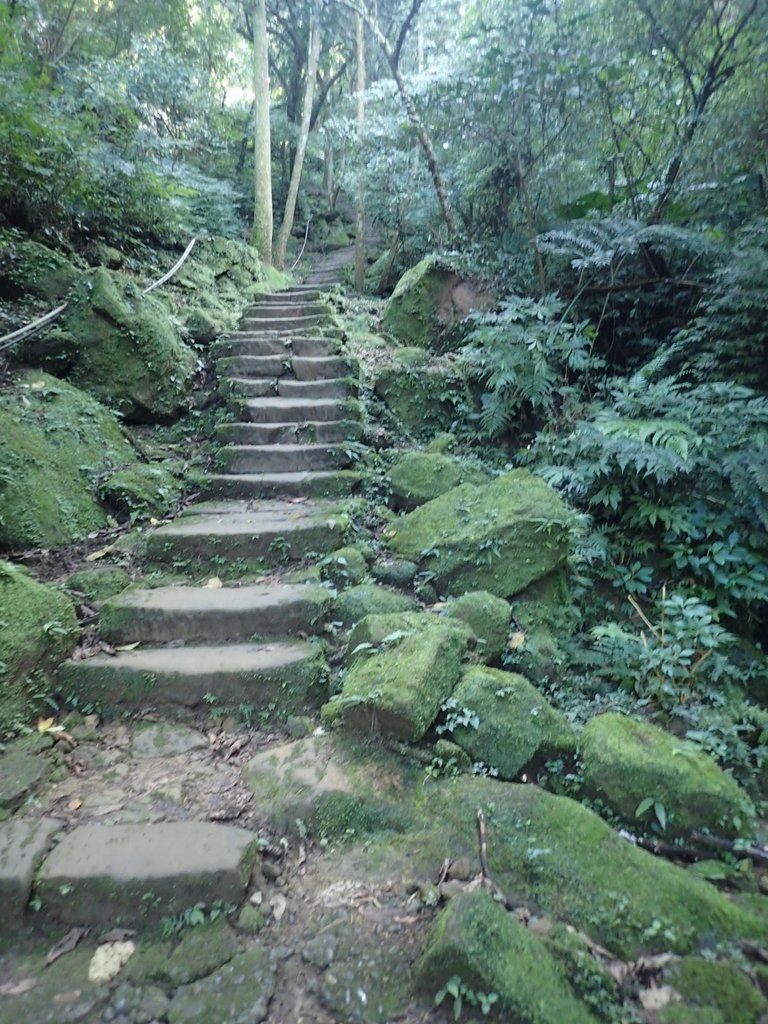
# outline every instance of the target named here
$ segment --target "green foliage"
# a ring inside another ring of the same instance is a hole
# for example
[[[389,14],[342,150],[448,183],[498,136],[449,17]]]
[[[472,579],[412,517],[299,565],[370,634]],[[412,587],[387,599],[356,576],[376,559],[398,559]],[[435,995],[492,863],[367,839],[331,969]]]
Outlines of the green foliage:
[[[552,296],[539,300],[511,295],[504,301],[499,311],[474,315],[463,354],[475,377],[483,386],[481,424],[486,436],[496,437],[513,424],[551,416],[576,380],[586,387],[590,375],[599,365],[592,352],[593,332],[586,322],[576,325],[566,322],[563,302]]]
[[[499,997],[497,993],[476,991],[465,983],[459,975],[454,975],[439,989],[434,998],[434,1004],[439,1007],[448,996],[453,1000],[453,1010],[454,1020],[460,1020],[464,1007],[479,1007],[483,1015],[487,1016],[492,1010]]]

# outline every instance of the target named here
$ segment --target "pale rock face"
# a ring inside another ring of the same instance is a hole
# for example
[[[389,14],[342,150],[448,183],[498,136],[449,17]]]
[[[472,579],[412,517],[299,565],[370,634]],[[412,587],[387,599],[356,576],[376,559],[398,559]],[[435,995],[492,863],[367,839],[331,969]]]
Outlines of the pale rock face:
[[[98,947],[89,965],[88,974],[89,980],[95,984],[105,984],[115,977],[134,953],[136,948],[134,943],[130,941],[108,943]]]

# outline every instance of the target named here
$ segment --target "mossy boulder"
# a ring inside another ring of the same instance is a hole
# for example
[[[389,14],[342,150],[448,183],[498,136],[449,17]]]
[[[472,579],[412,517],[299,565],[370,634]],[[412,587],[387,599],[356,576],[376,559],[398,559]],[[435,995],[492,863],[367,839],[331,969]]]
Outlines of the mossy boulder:
[[[378,628],[387,630],[375,653],[365,658],[358,658],[345,674],[341,692],[322,708],[322,719],[328,724],[340,721],[351,728],[363,732],[377,731],[408,741],[418,741],[426,732],[459,679],[463,658],[471,639],[469,630],[457,623],[450,623],[419,615],[370,617],[369,632]],[[401,627],[389,631],[390,623]]]
[[[391,550],[430,571],[439,590],[450,595],[460,595],[468,591],[483,590],[502,598],[511,597],[563,564],[569,551],[568,535],[571,517],[556,492],[541,479],[524,470],[514,470],[485,485],[466,484],[453,489],[402,517],[386,533]]]
[[[404,636],[421,634],[442,621],[436,616],[415,611],[390,614],[372,614],[359,621],[351,631],[345,646],[344,659],[346,667],[350,667],[358,659],[368,658],[374,650],[384,648],[393,643],[398,643]],[[464,623],[456,622],[449,625],[465,637],[467,647],[473,646],[476,640],[471,628]]]
[[[694,957],[686,957],[672,966],[666,973],[664,980],[683,996],[686,1004],[698,1010],[708,1008],[718,1012],[726,1024],[758,1024],[768,1007],[766,1000],[762,994],[742,971],[733,964]]]
[[[487,663],[499,662],[504,652],[510,623],[511,609],[506,601],[485,591],[476,591],[467,593],[449,602],[445,612],[447,617],[461,620],[469,625],[478,639],[478,654],[481,660]]]
[[[395,509],[409,511],[464,483],[479,484],[488,482],[488,476],[483,470],[442,454],[421,452],[410,452],[401,458],[387,474],[385,481],[389,488],[391,503]]]
[[[417,968],[418,985],[433,996],[452,978],[459,977],[466,988],[477,994],[494,995],[492,1019],[529,1022],[533,1024],[596,1024],[596,1019],[575,998],[562,965],[551,955],[543,942],[523,925],[486,891],[463,892],[453,900],[437,919]]]
[[[199,306],[192,309],[185,319],[184,324],[185,329],[195,343],[209,345],[233,327],[233,317],[220,308]]]
[[[348,588],[337,597],[334,606],[334,617],[345,625],[350,626],[369,615],[389,614],[409,611],[416,608],[416,602],[407,596],[374,584],[362,584]]]
[[[371,565],[371,573],[375,580],[383,584],[398,587],[409,587],[414,581],[417,571],[417,567],[414,563],[404,559],[385,558]]]
[[[465,672],[452,696],[460,709],[471,709],[477,721],[477,728],[460,726],[452,730],[451,739],[466,751],[475,762],[480,762],[497,771],[501,779],[516,780],[524,772],[534,774],[549,761],[561,760],[567,762],[575,759],[577,744],[576,734],[567,719],[552,707],[539,691],[522,676],[485,667],[473,667]]]
[[[662,805],[665,819],[665,835],[686,837],[694,830],[703,829],[727,837],[749,835],[754,815],[752,804],[733,778],[721,770],[715,762],[696,746],[648,723],[613,713],[593,717],[583,732],[581,744],[582,766],[585,792],[601,801],[615,814],[631,826],[638,827],[637,808],[651,800],[641,819],[646,825],[655,818],[653,803]]]
[[[321,569],[322,577],[339,587],[359,584],[367,576],[367,563],[362,553],[356,547],[344,547],[332,553],[324,558],[321,563]]]
[[[473,408],[474,400],[467,383],[453,364],[437,360],[423,366],[411,365],[393,365],[380,369],[373,380],[373,392],[384,404],[391,416],[393,423],[415,437],[427,439],[433,436],[436,430],[445,430],[466,409]],[[394,361],[403,350],[396,350],[393,356]]]
[[[69,655],[79,636],[79,628],[74,606],[70,598],[58,589],[38,583],[10,563],[0,561],[0,737],[18,730],[20,726],[29,726],[43,704],[55,667]]]
[[[122,592],[130,583],[130,578],[126,570],[118,566],[97,566],[79,570],[68,577],[65,584],[66,591],[82,594],[89,603],[100,603]]]
[[[80,278],[82,272],[60,253],[32,240],[8,240],[0,243],[0,294],[13,298],[35,297],[52,304],[61,300]]]
[[[168,469],[160,465],[138,464],[129,468],[123,469],[112,475],[102,484],[99,490],[103,501],[118,512],[129,517],[133,521],[154,517],[166,516],[177,509],[182,494],[182,484]]]
[[[448,325],[462,319],[473,309],[489,309],[494,298],[481,286],[460,273],[442,257],[432,255],[424,258],[400,278],[385,309],[383,320],[384,328],[403,343],[426,348],[433,344]]]
[[[65,326],[75,341],[76,351],[70,380],[128,419],[138,421],[171,422],[186,407],[187,393],[196,365],[195,354],[181,341],[179,330],[164,302],[152,295],[144,295],[127,275],[98,268],[77,287],[65,317]]]
[[[135,456],[115,416],[87,394],[66,383],[39,371],[29,371],[20,376],[15,388],[0,394],[0,548],[15,549],[30,546],[53,547],[66,544],[106,525],[106,514],[95,496],[98,481],[116,469],[134,461]]]

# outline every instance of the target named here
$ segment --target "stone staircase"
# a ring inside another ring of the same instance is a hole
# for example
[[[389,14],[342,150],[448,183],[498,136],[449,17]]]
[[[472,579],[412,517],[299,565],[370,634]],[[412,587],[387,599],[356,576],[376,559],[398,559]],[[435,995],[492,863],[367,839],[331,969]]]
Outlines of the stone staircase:
[[[348,521],[341,498],[349,497],[362,480],[361,472],[349,468],[361,429],[356,362],[343,354],[317,287],[303,287],[264,298],[245,315],[241,329],[217,345],[214,353],[220,385],[234,418],[219,425],[216,469],[201,480],[201,500],[146,537],[146,564],[202,581],[199,585],[167,585],[126,591],[103,606],[100,634],[119,650],[67,663],[61,669],[62,690],[80,702],[176,717],[215,702],[222,707],[245,705],[254,710],[279,707],[283,714],[315,712],[326,697],[323,645],[307,638],[322,632],[332,599],[322,586],[280,581],[274,570],[340,548]],[[16,909],[23,911],[22,890],[29,886],[45,849],[53,840],[54,848],[39,868],[38,889],[50,921],[64,923],[138,923],[181,911],[197,902],[236,901],[245,895],[256,852],[255,835],[247,830],[205,821],[130,824],[119,817],[113,822],[87,820],[87,815],[72,830],[59,831],[63,823],[44,817],[4,843],[12,851],[10,875],[15,885]],[[243,575],[259,582],[238,583]]]

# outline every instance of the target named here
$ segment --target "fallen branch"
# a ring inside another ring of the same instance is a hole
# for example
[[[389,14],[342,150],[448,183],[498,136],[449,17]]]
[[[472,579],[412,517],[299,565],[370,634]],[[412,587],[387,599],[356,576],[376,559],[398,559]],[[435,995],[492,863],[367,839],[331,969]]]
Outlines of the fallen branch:
[[[490,872],[487,856],[487,834],[484,814],[481,808],[477,808],[476,813],[479,843],[479,855],[483,887],[492,892],[494,896],[500,900],[508,911],[516,912],[523,920],[520,909],[512,900],[508,899],[501,889],[494,880]],[[528,915],[526,911],[524,923],[527,923]]]
[[[768,864],[768,850],[752,845],[743,846],[737,841],[732,841],[697,831],[690,833],[695,840],[713,848],[727,851],[741,858],[748,858],[757,864]]]

